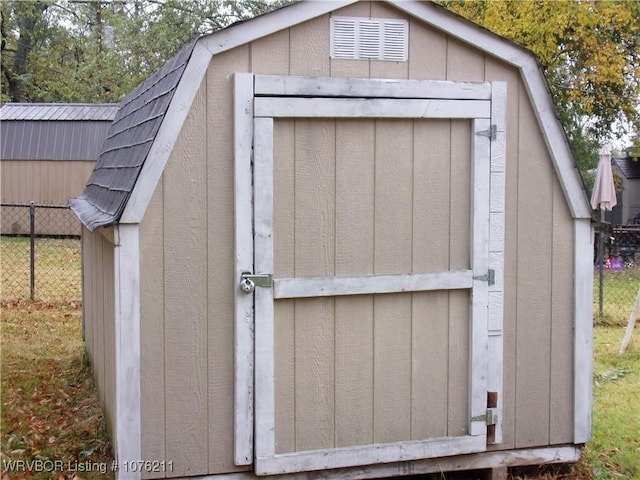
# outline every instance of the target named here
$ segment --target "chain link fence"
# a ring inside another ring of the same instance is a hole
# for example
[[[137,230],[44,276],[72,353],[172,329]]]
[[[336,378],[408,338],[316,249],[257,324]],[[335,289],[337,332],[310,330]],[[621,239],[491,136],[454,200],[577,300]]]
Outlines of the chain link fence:
[[[28,204],[1,204],[0,227],[0,257],[1,267],[0,298],[4,301],[31,299],[59,303],[80,303],[82,298],[81,267],[80,224],[73,212],[66,206],[54,205],[39,205],[32,202]],[[626,325],[640,287],[640,225],[614,228],[603,234],[602,262],[596,251],[594,285],[594,317],[597,323],[615,325]]]
[[[66,206],[54,205],[38,205],[32,202],[28,204],[1,204],[2,211],[0,224],[1,296],[2,301],[9,301],[29,299],[57,303],[81,303],[81,271],[80,224],[73,212]]]
[[[631,314],[640,285],[640,225],[632,226],[617,227],[603,233],[603,246],[601,254],[596,253],[594,285],[594,317],[597,323],[609,325],[626,325]]]

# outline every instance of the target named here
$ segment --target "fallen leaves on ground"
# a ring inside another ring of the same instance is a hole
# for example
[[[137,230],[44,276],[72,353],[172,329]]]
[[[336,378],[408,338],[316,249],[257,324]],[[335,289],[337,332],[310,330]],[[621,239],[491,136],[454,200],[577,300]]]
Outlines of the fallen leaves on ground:
[[[0,436],[1,480],[14,479],[92,480],[114,478],[108,467],[112,460],[111,447],[106,432],[103,414],[87,362],[82,339],[80,302],[53,304],[49,302],[3,301],[0,305],[2,309],[2,375],[1,379],[2,429]]]

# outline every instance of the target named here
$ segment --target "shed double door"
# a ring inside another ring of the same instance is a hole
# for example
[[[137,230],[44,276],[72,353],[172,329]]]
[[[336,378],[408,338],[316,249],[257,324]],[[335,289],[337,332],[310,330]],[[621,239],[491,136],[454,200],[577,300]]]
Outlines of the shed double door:
[[[487,436],[489,261],[491,125],[491,84],[456,84],[448,82],[400,82],[237,75],[236,82],[236,315],[236,463],[253,465],[258,476],[401,461],[485,451]]]

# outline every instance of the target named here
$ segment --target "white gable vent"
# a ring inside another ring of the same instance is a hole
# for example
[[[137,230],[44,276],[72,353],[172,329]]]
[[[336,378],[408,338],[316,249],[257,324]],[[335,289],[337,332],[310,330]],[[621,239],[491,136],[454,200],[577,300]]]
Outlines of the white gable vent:
[[[332,59],[363,59],[393,61],[408,61],[408,24],[407,20],[389,19],[377,19],[353,17],[331,17],[331,44],[330,53]]]

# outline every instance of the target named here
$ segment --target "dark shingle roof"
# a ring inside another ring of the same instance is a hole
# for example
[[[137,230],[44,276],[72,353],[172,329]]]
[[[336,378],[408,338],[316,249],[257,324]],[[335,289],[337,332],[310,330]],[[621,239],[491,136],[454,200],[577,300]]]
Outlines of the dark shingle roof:
[[[628,179],[640,179],[640,161],[631,157],[621,157],[619,158],[613,158],[613,160],[619,168],[624,176]]]
[[[195,42],[187,46],[159,70],[124,98],[120,106],[104,143],[95,168],[82,195],[69,201],[70,206],[86,227],[90,230],[116,223],[120,218],[160,127],[193,50]]]

